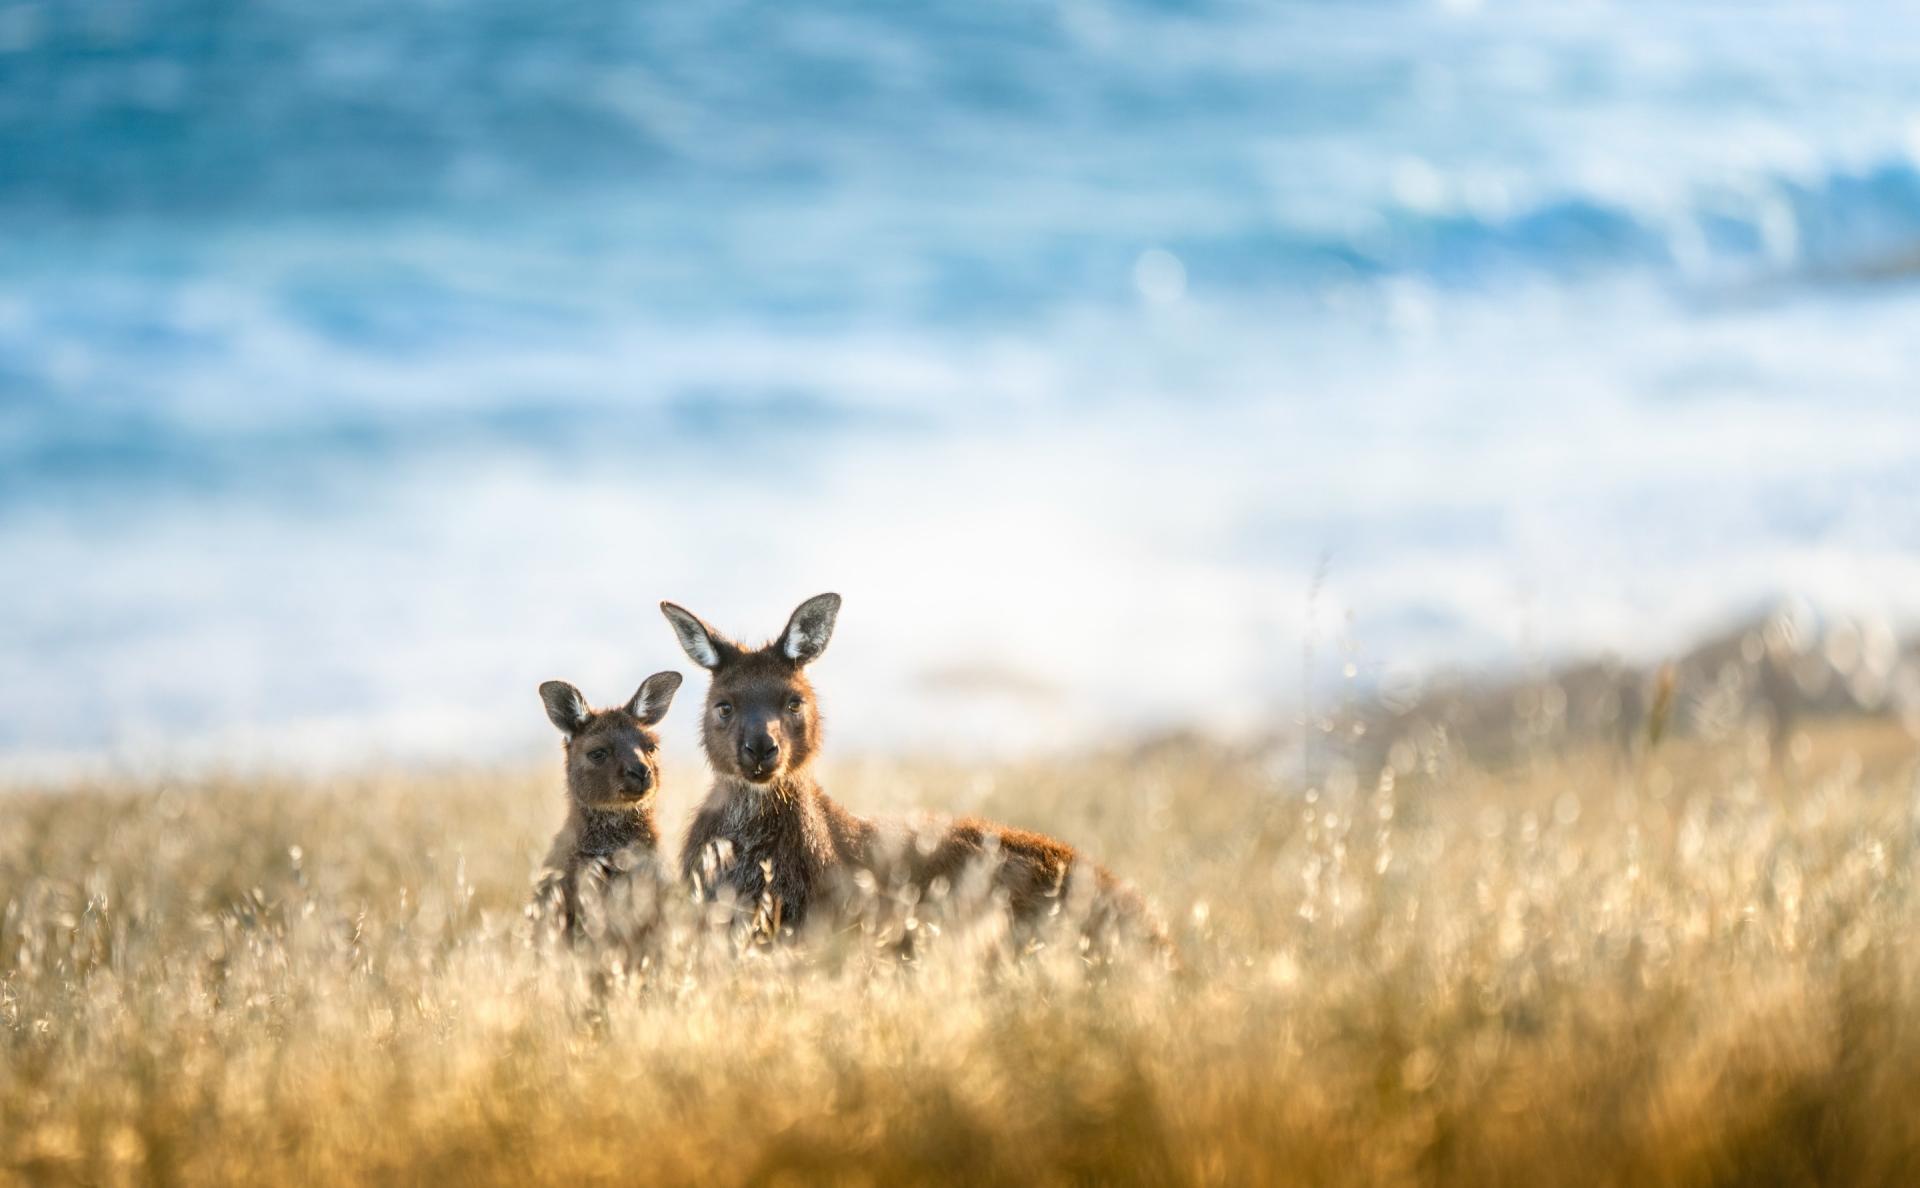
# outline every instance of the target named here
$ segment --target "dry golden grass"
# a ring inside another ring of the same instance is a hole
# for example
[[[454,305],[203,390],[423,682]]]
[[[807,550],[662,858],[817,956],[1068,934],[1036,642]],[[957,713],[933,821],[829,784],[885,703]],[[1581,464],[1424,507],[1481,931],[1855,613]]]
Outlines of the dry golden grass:
[[[1184,964],[1170,975],[1144,961],[1092,972],[1064,944],[1012,965],[951,934],[907,963],[848,944],[743,952],[689,928],[637,976],[530,948],[519,924],[530,875],[560,812],[557,772],[26,790],[0,799],[0,1175],[26,1183],[572,1183],[1731,1184],[1920,1183],[1920,907],[1912,874],[1920,828],[1911,740],[1889,726],[1822,728],[1776,773],[1763,746],[1680,743],[1630,764],[1600,753],[1538,758],[1494,774],[1414,751],[1392,779],[1335,770],[1310,797],[1259,762],[1200,747],[980,771],[877,763],[832,770],[827,785],[863,811],[922,805],[986,813],[1078,840],[1153,896],[1167,916]],[[695,774],[676,768],[676,825]]]

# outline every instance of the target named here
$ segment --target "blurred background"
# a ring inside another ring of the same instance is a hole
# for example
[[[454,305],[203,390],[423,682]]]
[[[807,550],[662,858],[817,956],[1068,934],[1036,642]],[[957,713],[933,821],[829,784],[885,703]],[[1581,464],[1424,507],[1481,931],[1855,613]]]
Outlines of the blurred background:
[[[654,604],[667,596],[748,637],[772,636],[801,598],[831,588],[847,596],[834,646],[816,671],[839,747],[967,754],[1112,743],[1147,729],[1251,730],[1442,668],[1502,672],[1605,652],[1643,662],[1775,606],[1904,633],[1920,600],[1920,18],[1904,4],[1102,3],[531,5],[493,0],[0,0],[0,773],[89,762],[326,764],[529,756],[552,742],[533,687],[557,675],[612,703],[656,668],[687,668]],[[691,745],[686,704],[668,721]]]

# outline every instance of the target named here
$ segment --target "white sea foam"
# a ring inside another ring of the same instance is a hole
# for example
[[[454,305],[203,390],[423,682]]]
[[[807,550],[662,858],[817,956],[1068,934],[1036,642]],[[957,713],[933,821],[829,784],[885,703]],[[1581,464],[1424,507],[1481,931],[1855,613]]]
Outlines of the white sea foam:
[[[1460,662],[1511,665],[1604,649],[1643,660],[1781,596],[1904,625],[1920,601],[1920,414],[1904,395],[1915,349],[1902,344],[1920,298],[1885,298],[1838,311],[1824,298],[1688,309],[1652,294],[1618,294],[1533,308],[1463,297],[1439,306],[1432,333],[1411,344],[1362,319],[1267,332],[1229,310],[1181,331],[1212,335],[1207,366],[1171,369],[1150,327],[1078,323],[1018,340],[1009,391],[992,391],[993,369],[970,380],[965,345],[902,338],[874,353],[749,341],[730,357],[821,384],[834,375],[919,376],[926,425],[754,423],[755,412],[657,440],[581,441],[582,461],[497,441],[377,467],[345,462],[312,478],[321,495],[296,502],[185,490],[125,505],[19,508],[0,523],[10,573],[0,639],[14,676],[0,691],[13,763],[78,752],[337,760],[529,750],[547,741],[534,686],[560,676],[607,700],[680,656],[653,603],[665,596],[750,639],[773,635],[800,598],[829,587],[848,596],[833,648],[816,670],[836,738],[849,747],[999,749],[1089,741],[1150,722],[1236,727],[1283,719],[1307,687],[1353,661],[1363,686],[1391,670]],[[486,359],[449,372],[484,400]],[[673,715],[681,755],[691,754],[690,714]]]

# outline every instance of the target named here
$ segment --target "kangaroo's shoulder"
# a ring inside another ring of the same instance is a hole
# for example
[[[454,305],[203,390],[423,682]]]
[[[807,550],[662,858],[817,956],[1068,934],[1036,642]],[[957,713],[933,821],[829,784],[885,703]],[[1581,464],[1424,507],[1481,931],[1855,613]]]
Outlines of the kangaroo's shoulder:
[[[881,826],[872,819],[856,813],[820,791],[817,796],[821,819],[834,850],[841,860],[862,863],[869,861],[881,832]]]

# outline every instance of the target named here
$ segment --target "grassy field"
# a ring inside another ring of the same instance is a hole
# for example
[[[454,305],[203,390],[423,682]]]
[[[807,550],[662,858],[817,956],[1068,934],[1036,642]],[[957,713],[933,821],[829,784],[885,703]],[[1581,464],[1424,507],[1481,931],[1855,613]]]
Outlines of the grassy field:
[[[1067,944],[1012,963],[952,929],[906,963],[860,942],[740,952],[689,923],[640,971],[534,950],[519,917],[534,866],[561,814],[558,770],[30,789],[0,797],[0,1179],[29,1183],[802,1183],[1632,1185],[1920,1183],[1920,902],[1912,875],[1920,826],[1913,741],[1898,725],[1813,723],[1782,760],[1745,737],[1668,741],[1649,756],[1565,747],[1485,770],[1438,746],[1398,748],[1388,773],[1331,768],[1311,791],[1287,765],[1195,744],[990,770],[879,763],[830,767],[826,785],[864,812],[921,806],[986,813],[1072,838],[1138,884],[1167,918],[1182,964],[1170,973],[1143,959],[1091,971]],[[665,818],[677,833],[701,776],[685,758],[670,767]]]

